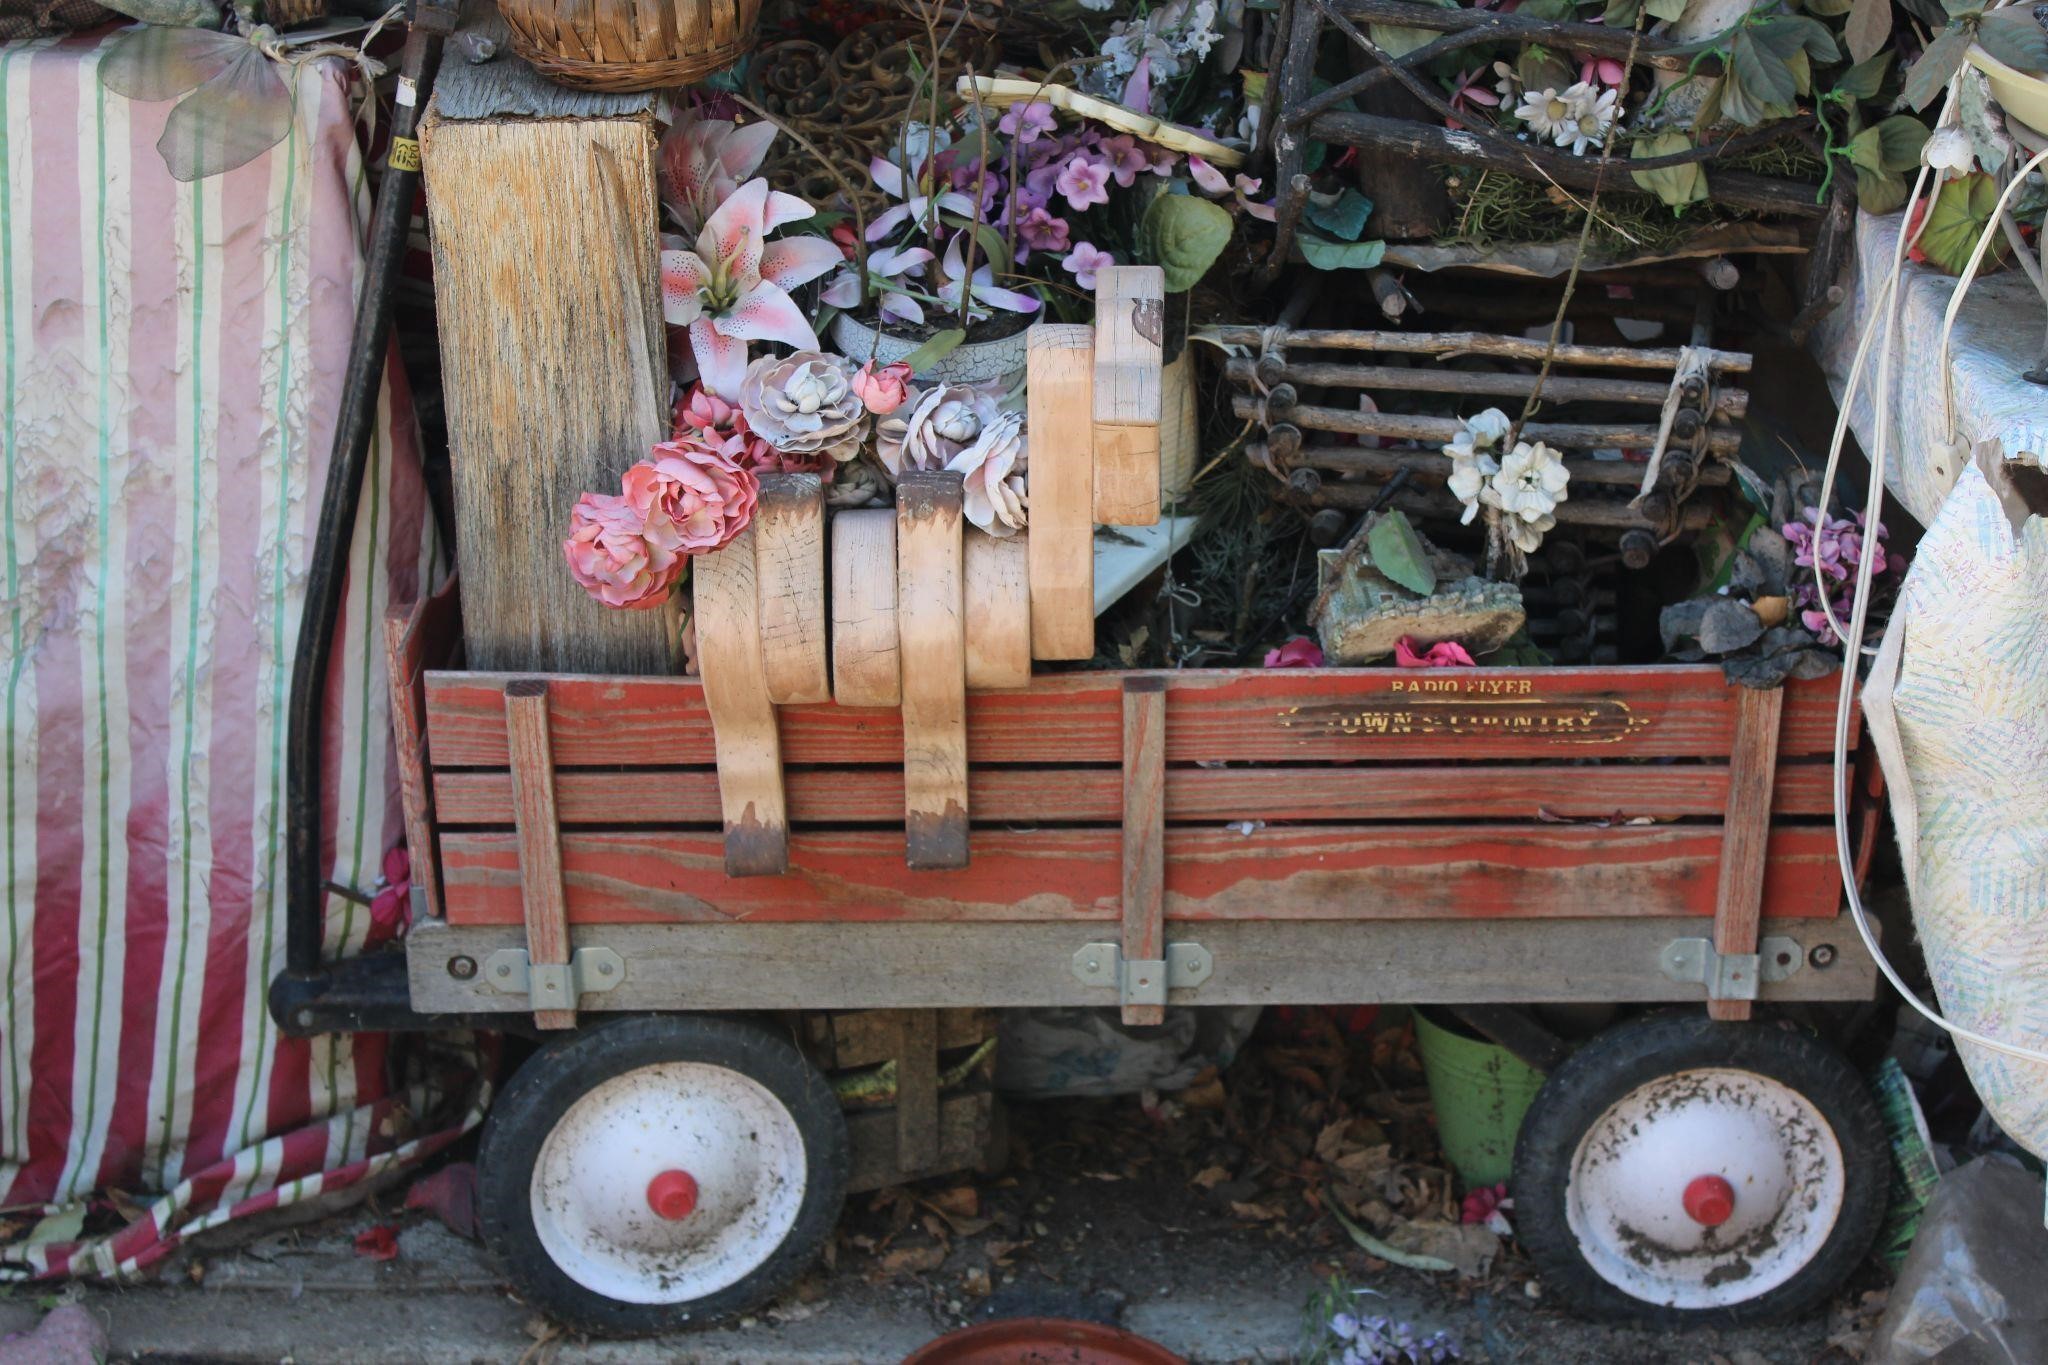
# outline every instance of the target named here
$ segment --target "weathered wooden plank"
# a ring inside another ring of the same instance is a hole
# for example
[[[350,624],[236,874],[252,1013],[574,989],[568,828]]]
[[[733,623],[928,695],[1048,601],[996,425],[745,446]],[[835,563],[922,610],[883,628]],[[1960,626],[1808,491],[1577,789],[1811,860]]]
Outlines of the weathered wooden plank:
[[[1153,525],[1160,515],[1160,474],[1165,294],[1163,269],[1156,266],[1112,266],[1097,272],[1093,394],[1094,458],[1093,510],[1095,522],[1110,525]]]
[[[783,789],[777,712],[768,697],[762,662],[753,531],[750,527],[721,550],[696,556],[693,562],[693,599],[702,679],[697,694],[704,716],[713,722],[713,754],[717,767],[723,826],[723,865],[727,876],[774,876],[787,869],[788,827]],[[654,744],[640,750],[645,755],[663,752]]]
[[[447,662],[459,644],[461,631],[457,580],[451,577],[441,590],[405,608],[395,607],[386,616],[384,641],[394,747],[412,879],[422,890],[427,916],[442,915],[429,753],[427,748],[424,676],[427,667]],[[510,773],[506,774],[504,822],[511,820]]]
[[[943,471],[909,471],[899,478],[897,490],[897,596],[903,670],[902,726],[906,857],[913,870],[961,869],[969,860],[969,809],[961,475]]]
[[[937,1162],[939,1155],[939,1119],[937,1011],[929,1009],[902,1011],[897,1018],[897,1159],[900,1166],[909,1171],[924,1170]]]
[[[571,930],[575,943],[610,946],[627,960],[626,980],[612,991],[590,997],[589,1008],[606,1010],[1077,1006],[1110,1004],[1114,993],[1083,984],[1072,972],[1073,955],[1088,943],[1107,941],[1102,923],[603,925]],[[1699,986],[1672,980],[1658,968],[1658,956],[1674,938],[1699,936],[1697,918],[1500,920],[1478,932],[1470,922],[1386,921],[1338,933],[1318,922],[1216,922],[1170,929],[1169,940],[1199,943],[1214,959],[1214,975],[1199,988],[1172,991],[1171,1004],[1698,1002]],[[525,1002],[449,971],[458,955],[477,961],[519,941],[516,927],[463,928],[432,922],[406,940],[414,1007],[449,1012],[516,1010]],[[1793,938],[1804,960],[1816,945],[1832,948],[1827,969],[1803,966],[1786,980],[1763,984],[1765,1001],[1869,1000],[1875,988],[1875,967],[1852,927],[1839,919],[1767,921],[1763,933]]]
[[[1187,670],[1169,674],[1168,761],[1290,761],[1725,758],[1734,741],[1735,698],[1716,666],[1459,670],[1455,680],[1395,669]],[[711,729],[697,679],[566,677],[554,680],[550,700],[557,766],[638,765],[654,753],[677,766],[712,763]],[[1120,671],[1038,676],[1028,690],[971,694],[968,700],[969,746],[976,762],[1118,763],[1122,740]],[[504,767],[501,674],[428,673],[429,736],[438,766]],[[823,706],[782,711],[784,754],[790,763],[886,763],[898,760],[902,728],[893,713]],[[1834,684],[1823,679],[1789,684],[1780,756],[1812,756],[1832,752]]]
[[[516,861],[529,964],[533,967],[564,965],[571,961],[548,729],[547,684],[543,679],[519,679],[506,685],[504,703],[513,761],[511,771],[514,792]],[[536,1008],[532,1014],[539,1029],[570,1029],[577,1023],[574,998],[564,995],[559,1008]]]
[[[1092,406],[1094,329],[1085,325],[1035,324],[1029,331],[1027,395],[1031,456],[1026,475],[1030,507],[1029,572],[1033,657],[1048,660],[1087,659],[1094,654],[1093,503],[1093,437]]]
[[[521,103],[504,119],[491,98],[456,99],[477,70],[457,61],[420,130],[430,207],[443,382],[464,582],[465,631],[469,660],[481,668],[660,674],[672,668],[674,611],[613,611],[591,600],[569,575],[561,548],[572,508],[581,492],[617,490],[619,475],[665,435],[661,398],[667,382],[659,294],[654,120],[649,109],[603,117],[550,117]],[[521,99],[559,100],[561,111],[580,115],[610,104],[561,91],[519,89]]]
[[[1739,695],[1737,732],[1730,758],[1730,772],[1714,916],[1713,946],[1719,955],[1756,953],[1764,889],[1769,870],[1766,863],[1771,827],[1769,807],[1776,766],[1777,742],[1784,700],[1782,689],[1742,689]],[[1721,1020],[1747,1020],[1752,1012],[1748,1001],[1710,997],[1708,1003],[1709,1016]]]
[[[1121,951],[1128,972],[1134,962],[1158,961],[1164,956],[1165,744],[1166,703],[1163,680],[1154,674],[1126,678],[1124,694],[1124,732],[1122,836]],[[1160,1024],[1165,1020],[1163,1005],[1125,1004],[1121,1012],[1122,1023],[1133,1025]]]
[[[771,472],[761,475],[757,508],[752,524],[763,670],[769,700],[777,705],[819,703],[832,699],[826,624],[828,606],[825,577],[825,516],[823,488],[819,475]]]
[[[1031,643],[1028,532],[999,538],[970,527],[964,533],[966,682],[970,689],[1020,688],[1028,686],[1031,678]]]
[[[1725,808],[1729,772],[1724,764],[1685,764],[1592,766],[1390,766],[1259,768],[1168,768],[1165,779],[1167,821],[1302,821],[1352,823],[1386,820],[1613,820],[1720,816]],[[1122,818],[1121,774],[1116,768],[1010,768],[976,764],[969,771],[969,808],[975,824],[1111,823]],[[900,768],[801,769],[785,774],[788,815],[794,825],[873,823],[897,820],[904,806]],[[633,808],[635,822],[650,824],[714,824],[722,818],[715,772],[701,770],[644,770]],[[444,826],[509,824],[511,818],[510,778],[504,771],[439,770],[431,775],[438,816]],[[557,773],[557,805],[564,826],[619,824],[618,774],[566,770]],[[1824,816],[1830,812],[1831,771],[1825,763],[1807,762],[1777,768],[1773,816]]]
[[[832,649],[834,701],[845,707],[895,707],[901,702],[901,667],[897,612],[896,513],[892,507],[840,511],[831,520],[832,551],[831,562]]]
[[[847,1187],[848,1193],[857,1193],[900,1184],[919,1177],[979,1168],[989,1160],[995,1098],[988,1090],[944,1095],[935,1125],[936,1153],[928,1167],[912,1167],[899,1153],[897,1122],[892,1110],[847,1115],[847,1130],[851,1159]]]
[[[829,1050],[819,1063],[829,1069],[856,1068],[879,1064],[894,1057],[899,1038],[891,1013],[884,1011],[832,1013],[829,1017],[809,1016],[822,1022],[830,1034]],[[988,1011],[979,1009],[951,1009],[940,1011],[937,1023],[937,1046],[941,1050],[977,1047],[994,1034],[995,1021]]]
[[[1484,826],[1423,824],[1361,827],[1173,828],[1165,832],[1164,905],[1168,921],[1302,918],[1335,921],[1713,915],[1720,857],[1719,826]],[[1115,827],[982,832],[969,868],[915,873],[902,867],[903,837],[890,831],[800,832],[793,836],[790,875],[775,879],[721,878],[721,844],[715,833],[678,831],[567,832],[561,842],[571,923],[872,920],[987,921],[1120,918],[1123,840]],[[448,920],[468,924],[513,923],[520,918],[517,843],[507,832],[448,832],[441,836]],[[1762,904],[1770,916],[1832,916],[1838,903],[1831,830],[1817,825],[1774,829]]]

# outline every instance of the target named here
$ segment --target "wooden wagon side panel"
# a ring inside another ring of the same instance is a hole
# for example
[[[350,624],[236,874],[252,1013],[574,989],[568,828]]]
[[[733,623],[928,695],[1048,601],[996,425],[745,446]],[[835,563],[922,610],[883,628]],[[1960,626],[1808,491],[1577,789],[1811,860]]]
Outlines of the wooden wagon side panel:
[[[1703,826],[1286,826],[1244,834],[1231,829],[1170,828],[1165,835],[1165,912],[1168,920],[1295,919],[1370,921],[1397,919],[1585,918],[1683,914],[1711,918],[1716,906],[1722,828]],[[1115,921],[1120,917],[1122,846],[1118,829],[976,832],[970,866],[946,873],[907,870],[901,831],[800,832],[791,838],[791,872],[775,878],[725,878],[721,837],[713,831],[569,832],[562,839],[563,878],[570,923]],[[507,832],[448,833],[442,839],[449,922],[473,925],[521,923],[518,839]],[[1766,917],[1814,917],[1835,913],[1832,832],[1812,825],[1774,831],[1762,903]]]
[[[1718,667],[1460,670],[1455,677],[1396,670],[1212,670],[1168,672],[1168,763],[1484,759],[1725,758],[1734,744],[1735,709]],[[551,680],[551,727],[559,767],[709,765],[714,762],[710,717],[694,679],[562,677]],[[1100,672],[1038,677],[1029,689],[973,694],[968,701],[968,749],[973,763],[1116,764],[1123,755],[1122,673]],[[507,765],[502,694],[510,675],[439,672],[428,676],[427,704],[437,766],[495,768]],[[821,705],[782,708],[780,719],[785,764],[901,764],[903,727],[894,711]],[[1784,758],[1829,752],[1833,735],[1833,684],[1822,681],[1790,684],[1780,751]],[[1480,742],[1447,748],[1453,737]]]

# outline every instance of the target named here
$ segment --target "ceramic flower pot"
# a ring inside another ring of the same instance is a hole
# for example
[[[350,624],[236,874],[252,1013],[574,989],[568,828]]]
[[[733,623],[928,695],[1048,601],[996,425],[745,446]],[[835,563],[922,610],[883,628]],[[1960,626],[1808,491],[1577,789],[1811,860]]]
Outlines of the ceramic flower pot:
[[[916,378],[923,382],[970,383],[1000,383],[1006,389],[1013,389],[1022,381],[1027,365],[1027,330],[1021,327],[1012,334],[985,340],[968,340],[928,368],[916,372]],[[872,356],[878,366],[904,360],[924,344],[924,339],[882,332],[849,314],[842,313],[832,322],[831,339],[838,352],[858,364]]]
[[[1990,54],[1981,46],[1973,44],[1966,53],[1966,61],[1984,74],[1990,86],[1993,97],[2006,113],[2040,135],[2048,135],[2048,79],[2010,66]]]

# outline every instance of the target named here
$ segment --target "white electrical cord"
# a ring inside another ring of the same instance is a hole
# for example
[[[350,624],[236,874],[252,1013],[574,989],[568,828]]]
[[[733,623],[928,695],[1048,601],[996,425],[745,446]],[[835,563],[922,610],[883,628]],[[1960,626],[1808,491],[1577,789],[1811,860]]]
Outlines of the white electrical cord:
[[[1853,405],[1872,338],[1882,331],[1874,409],[1876,435],[1865,502],[1865,531],[1850,619],[1846,630],[1834,619],[1817,554],[1813,570],[1823,612],[1844,643],[1844,662],[1836,716],[1833,758],[1833,810],[1838,860],[1848,903],[1859,936],[1884,977],[1921,1016],[1960,1039],[2019,1060],[2048,1064],[2048,1052],[2003,1042],[1949,1021],[1922,1001],[1899,975],[1882,951],[1860,897],[1848,824],[1848,742],[1861,648],[1874,575],[1876,536],[1885,490],[1884,475],[1889,455],[1892,354],[1909,231],[1902,221],[1890,273],[1873,298],[1871,318],[1853,356],[1827,460],[1819,502],[1822,518],[1830,501]],[[1962,303],[2015,191],[2048,157],[2047,150],[2030,159],[2007,185],[1976,244],[1946,309],[1938,361],[1943,377],[1949,441],[1955,443],[1954,410],[1948,362],[1951,333]],[[1922,166],[1907,204],[1917,203],[1928,176],[1928,167]],[[1947,100],[1957,98],[1953,82]]]

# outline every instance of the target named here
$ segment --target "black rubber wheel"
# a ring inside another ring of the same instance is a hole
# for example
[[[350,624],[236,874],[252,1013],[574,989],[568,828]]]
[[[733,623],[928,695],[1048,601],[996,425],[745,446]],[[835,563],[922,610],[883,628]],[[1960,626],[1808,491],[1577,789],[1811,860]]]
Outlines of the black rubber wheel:
[[[1879,1111],[1862,1078],[1832,1046],[1804,1030],[1779,1022],[1717,1023],[1700,1014],[1671,1012],[1640,1017],[1600,1033],[1550,1075],[1523,1121],[1516,1146],[1512,1189],[1518,1237],[1538,1269],[1545,1295],[1584,1315],[1666,1326],[1754,1324],[1799,1316],[1831,1297],[1868,1253],[1887,1204],[1891,1157]]]
[[[850,1156],[845,1119],[829,1083],[791,1041],[756,1023],[709,1016],[663,1015],[613,1018],[552,1041],[533,1055],[502,1090],[484,1125],[477,1167],[484,1239],[522,1299],[569,1329],[597,1336],[645,1335],[726,1318],[753,1308],[789,1285],[831,1236],[844,1200]],[[678,1169],[688,1176],[686,1196],[649,1178],[673,1181]]]

